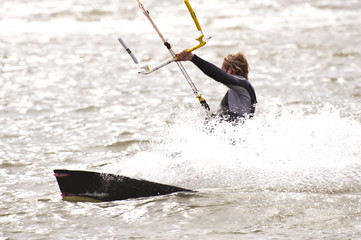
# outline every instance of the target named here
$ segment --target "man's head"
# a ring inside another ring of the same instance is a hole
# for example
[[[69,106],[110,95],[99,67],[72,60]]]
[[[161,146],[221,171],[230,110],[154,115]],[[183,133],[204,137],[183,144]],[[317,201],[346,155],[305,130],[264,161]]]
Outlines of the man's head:
[[[249,66],[247,60],[245,56],[242,52],[236,52],[238,53],[233,53],[229,54],[225,57],[222,65],[222,69],[231,74],[236,75],[242,76],[247,79],[248,79]]]

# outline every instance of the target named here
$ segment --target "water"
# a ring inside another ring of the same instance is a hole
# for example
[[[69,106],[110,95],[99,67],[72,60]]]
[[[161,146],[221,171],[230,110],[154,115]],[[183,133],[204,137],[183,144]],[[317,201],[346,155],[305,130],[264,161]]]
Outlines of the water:
[[[191,1],[206,36],[212,35],[211,41],[196,53],[219,66],[227,53],[242,50],[247,55],[251,68],[250,78],[257,92],[259,101],[255,118],[237,129],[224,123],[217,126],[212,134],[205,132],[203,126],[204,113],[176,65],[170,65],[149,76],[137,76],[137,68],[116,40],[119,33],[143,63],[153,66],[169,58],[168,53],[134,1],[115,1],[97,0],[96,4],[102,9],[104,17],[100,16],[91,1],[36,1],[16,0],[0,2],[0,84],[0,137],[0,239],[272,239],[361,239],[361,177],[361,111],[360,44],[361,2],[352,0],[312,1],[283,0],[253,1]],[[105,203],[63,202],[52,171],[56,168],[91,170],[116,173],[191,188],[198,192]],[[159,27],[176,51],[195,45],[198,34],[182,1],[148,1],[142,2],[150,11]],[[214,111],[226,89],[206,77],[190,63],[183,63],[192,79]],[[107,19],[116,33],[107,25]]]

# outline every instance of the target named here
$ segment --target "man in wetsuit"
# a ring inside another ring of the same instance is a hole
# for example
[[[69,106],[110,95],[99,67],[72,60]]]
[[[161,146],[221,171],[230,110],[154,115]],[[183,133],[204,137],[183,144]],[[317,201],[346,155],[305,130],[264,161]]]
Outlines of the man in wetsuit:
[[[248,63],[243,53],[237,53],[229,54],[225,57],[221,68],[218,67],[204,60],[191,52],[182,51],[176,54],[178,61],[185,61],[189,60],[195,64],[204,74],[225,85],[229,88],[221,102],[218,110],[216,116],[227,121],[235,121],[241,119],[252,118],[255,111],[255,106],[257,102],[254,89],[248,80],[248,76],[249,68]]]

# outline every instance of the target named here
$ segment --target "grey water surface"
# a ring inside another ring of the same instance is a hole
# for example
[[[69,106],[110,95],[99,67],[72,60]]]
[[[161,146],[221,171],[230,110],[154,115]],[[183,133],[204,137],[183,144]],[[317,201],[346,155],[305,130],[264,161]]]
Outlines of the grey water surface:
[[[357,0],[255,0],[251,1],[227,0],[219,1],[190,0],[205,34],[213,38],[195,53],[220,67],[224,56],[231,52],[244,51],[252,68],[249,77],[257,92],[258,102],[255,118],[236,128],[225,123],[216,125],[212,134],[204,129],[205,113],[175,63],[171,64],[150,75],[139,75],[137,67],[116,39],[121,36],[141,62],[153,66],[170,58],[169,53],[139,8],[137,1],[82,0],[74,1],[13,0],[0,2],[0,239],[292,239],[361,239],[361,24],[361,2]],[[52,171],[57,168],[87,170],[114,173],[193,189],[198,192],[103,203],[73,202],[63,201]],[[199,34],[183,2],[172,0],[164,1],[144,0],[143,3],[164,35],[177,51],[196,45]],[[216,109],[227,88],[204,76],[191,62],[185,62],[184,66],[212,109]]]

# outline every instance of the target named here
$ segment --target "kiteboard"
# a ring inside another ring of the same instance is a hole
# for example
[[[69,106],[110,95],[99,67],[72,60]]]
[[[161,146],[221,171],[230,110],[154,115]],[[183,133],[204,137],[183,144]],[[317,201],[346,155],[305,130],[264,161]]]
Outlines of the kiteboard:
[[[187,189],[170,185],[163,184],[140,179],[137,179],[115,174],[88,171],[56,169],[54,171],[54,175],[58,183],[63,199],[70,201],[108,201],[123,200],[133,198],[149,197],[169,194],[177,192],[191,192],[192,190]]]

